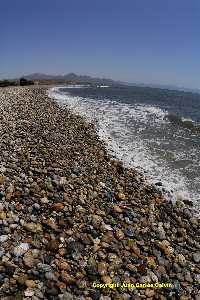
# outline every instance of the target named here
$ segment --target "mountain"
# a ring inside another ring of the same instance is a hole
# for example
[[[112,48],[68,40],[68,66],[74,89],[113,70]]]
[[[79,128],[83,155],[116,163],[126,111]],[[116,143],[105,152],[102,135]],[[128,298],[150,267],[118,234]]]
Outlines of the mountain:
[[[169,90],[182,91],[187,92],[200,93],[200,89],[196,89],[180,87],[171,85],[144,83],[137,82],[133,83],[124,82],[120,81],[116,81],[111,79],[103,78],[97,78],[85,75],[78,75],[74,73],[70,73],[63,75],[52,75],[40,73],[32,73],[34,74],[24,75],[23,77],[29,80],[36,81],[66,81],[72,81],[86,83],[96,84],[113,85],[118,85],[123,86],[121,85],[128,86],[145,87],[162,89]]]
[[[24,75],[23,77],[29,80],[37,81],[43,80],[62,81],[71,81],[84,82],[97,84],[116,85],[123,84],[123,83],[119,81],[115,81],[111,79],[103,78],[95,78],[90,76],[84,75],[78,75],[74,73],[71,73],[63,75],[50,75],[39,73],[32,73],[34,74]]]

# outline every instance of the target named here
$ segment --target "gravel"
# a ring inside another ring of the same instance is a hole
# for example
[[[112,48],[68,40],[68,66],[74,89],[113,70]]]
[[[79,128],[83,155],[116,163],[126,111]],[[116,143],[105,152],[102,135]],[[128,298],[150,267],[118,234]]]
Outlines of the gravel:
[[[46,87],[14,87],[0,89],[0,263],[0,299],[56,299],[114,300],[133,299],[199,299],[200,269],[200,219],[193,214],[191,205],[184,203],[172,203],[166,200],[155,186],[146,184],[142,175],[131,169],[124,168],[121,163],[107,153],[104,145],[97,136],[94,125],[86,122],[82,117],[71,114],[66,108],[61,107],[53,100],[48,98]],[[173,284],[171,288],[152,289],[110,288],[99,289],[92,286],[93,281],[104,283],[168,282]]]

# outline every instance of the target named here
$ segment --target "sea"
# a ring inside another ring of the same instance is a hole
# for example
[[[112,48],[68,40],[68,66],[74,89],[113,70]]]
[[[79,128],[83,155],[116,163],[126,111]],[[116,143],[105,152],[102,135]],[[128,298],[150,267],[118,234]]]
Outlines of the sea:
[[[143,174],[147,182],[154,184],[172,201],[181,200],[192,200],[195,208],[199,210],[200,206],[200,94],[196,93],[154,88],[130,86],[109,86],[101,85],[97,86],[79,85],[56,87],[49,90],[49,96],[57,100],[60,105],[67,106],[71,112],[82,116],[88,121],[95,124],[99,137],[106,145],[108,152],[113,156],[122,161],[125,167],[134,167],[138,172]]]

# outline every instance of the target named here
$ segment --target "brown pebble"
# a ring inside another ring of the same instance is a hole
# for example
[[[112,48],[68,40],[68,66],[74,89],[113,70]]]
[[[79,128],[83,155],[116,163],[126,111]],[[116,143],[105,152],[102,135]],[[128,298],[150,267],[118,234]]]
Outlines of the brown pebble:
[[[63,193],[63,197],[64,201],[70,204],[74,201],[73,200],[67,193]]]
[[[35,264],[35,260],[33,256],[32,255],[28,253],[27,255],[25,254],[24,258],[23,256],[23,261],[26,267],[31,268],[33,268]]]
[[[116,199],[118,200],[122,200],[122,201],[126,199],[126,196],[121,192],[120,192],[116,194]]]
[[[108,264],[105,262],[100,262],[98,265],[98,271],[101,276],[107,275],[107,270]]]
[[[58,226],[52,218],[49,218],[46,222],[47,225],[56,231],[58,230]]]
[[[182,295],[180,298],[180,300],[189,300],[189,297],[185,295]]]
[[[1,213],[0,211],[0,218],[1,220],[5,220],[6,218],[6,214],[3,210]]]
[[[58,240],[54,239],[54,240],[49,241],[46,247],[48,250],[54,252],[58,250],[59,248],[60,242]]]
[[[26,279],[25,284],[28,288],[35,288],[36,286],[36,282],[33,280],[27,280]]]
[[[113,205],[113,211],[117,213],[122,213],[123,211],[119,206],[115,205],[114,207]]]
[[[32,232],[33,233],[41,232],[42,230],[42,228],[40,224],[32,223],[26,223],[24,226],[24,228],[28,231]]]
[[[123,240],[124,236],[124,234],[122,230],[120,229],[116,229],[115,234],[116,238],[120,240]]]
[[[63,261],[55,260],[55,262],[59,269],[62,270],[69,271],[71,268],[70,264],[65,261]]]
[[[66,252],[65,248],[60,248],[59,250],[59,254],[60,256],[64,256],[66,253]]]
[[[155,293],[155,291],[151,289],[149,289],[147,288],[145,292],[145,295],[150,298],[153,297],[154,297]]]
[[[11,192],[7,192],[9,193],[6,193],[6,200],[9,201],[10,201],[12,197],[12,193]]]
[[[0,176],[0,185],[2,185],[5,181],[5,177],[4,176]]]
[[[60,203],[56,203],[52,205],[52,209],[58,212],[62,211],[64,208],[65,207],[64,204]]]
[[[147,263],[148,267],[152,268],[156,268],[156,264],[155,259],[154,257],[147,257]]]
[[[101,278],[103,282],[108,284],[111,283],[112,283],[112,279],[107,275],[103,276]]]

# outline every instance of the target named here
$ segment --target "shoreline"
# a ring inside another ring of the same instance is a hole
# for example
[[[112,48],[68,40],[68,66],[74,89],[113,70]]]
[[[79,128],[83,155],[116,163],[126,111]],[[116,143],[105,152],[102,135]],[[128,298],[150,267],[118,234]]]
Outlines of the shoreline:
[[[167,184],[164,178],[159,178],[157,175],[155,178],[153,174],[150,175],[143,167],[139,166],[135,167],[130,161],[130,159],[126,159],[124,160],[121,156],[120,149],[115,147],[111,141],[112,139],[108,132],[105,133],[104,130],[102,131],[101,125],[98,124],[98,121],[86,113],[81,111],[77,110],[72,107],[68,106],[69,102],[65,103],[65,96],[71,98],[73,103],[74,96],[69,92],[66,95],[66,92],[63,94],[59,92],[59,88],[69,88],[64,86],[55,86],[48,89],[47,95],[52,99],[58,103],[62,108],[66,107],[71,113],[81,117],[86,122],[88,122],[88,116],[91,123],[92,123],[99,138],[108,153],[113,159],[118,160],[122,162],[124,167],[128,169],[134,169],[141,177],[145,178],[145,183],[148,185],[152,185],[161,192],[164,198],[168,201],[174,203],[177,201],[180,201],[189,205],[192,207],[192,214],[200,219],[200,202],[196,198],[189,194],[188,190],[175,189]]]
[[[190,207],[179,201],[175,204],[166,201],[155,187],[146,185],[143,178],[133,169],[124,168],[122,164],[108,154],[103,143],[97,136],[93,125],[85,123],[82,117],[73,115],[66,109],[62,109],[55,101],[45,95],[47,88],[40,87],[8,88],[0,89],[0,104],[1,116],[0,121],[1,149],[0,184],[1,188],[0,211],[0,275],[0,295],[2,300],[7,295],[17,294],[28,299],[99,299],[103,300],[126,299],[167,299],[173,295],[183,300],[190,299],[199,300],[200,272],[200,220],[191,213]],[[106,289],[100,290],[91,287],[94,280],[108,285],[112,282],[166,282],[174,284],[177,288],[167,289],[156,289],[151,288],[134,290]]]

